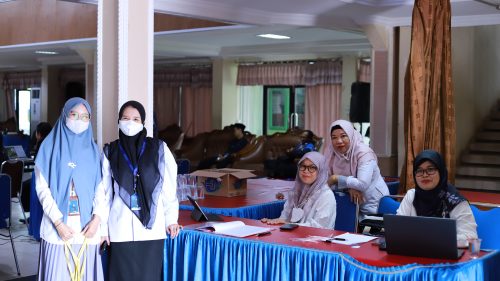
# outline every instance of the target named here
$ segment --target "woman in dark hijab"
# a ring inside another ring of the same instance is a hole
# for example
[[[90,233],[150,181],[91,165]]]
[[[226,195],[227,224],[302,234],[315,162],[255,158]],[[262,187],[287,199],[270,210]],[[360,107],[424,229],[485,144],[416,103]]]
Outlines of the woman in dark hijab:
[[[448,182],[448,171],[440,154],[433,150],[423,150],[414,160],[413,174],[415,182],[415,188],[408,191],[403,200],[397,212],[397,215],[438,217],[451,218],[457,220],[457,238],[459,245],[466,245],[469,238],[477,238],[477,226],[471,209],[467,200],[459,194],[455,187]]]
[[[143,125],[146,117],[144,108],[139,102],[129,101],[122,106],[119,112],[119,139],[104,146],[103,169],[103,183],[108,195],[115,194],[111,200],[111,209],[109,214],[108,227],[111,250],[109,272],[110,280],[162,280],[163,251],[164,240],[168,232],[171,238],[175,238],[181,228],[177,223],[179,206],[176,195],[176,182],[177,166],[172,154],[164,142],[155,138],[147,137],[147,132]]]

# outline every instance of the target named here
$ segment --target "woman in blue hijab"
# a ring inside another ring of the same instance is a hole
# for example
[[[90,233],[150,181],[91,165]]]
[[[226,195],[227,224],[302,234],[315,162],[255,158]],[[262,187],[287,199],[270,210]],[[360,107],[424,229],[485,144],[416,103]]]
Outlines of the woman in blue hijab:
[[[35,163],[36,191],[44,212],[40,232],[42,240],[41,247],[38,280],[103,280],[102,266],[98,250],[98,246],[101,240],[100,231],[100,221],[107,219],[106,207],[104,190],[101,184],[101,167],[98,147],[94,141],[92,127],[90,122],[91,114],[91,108],[85,100],[80,98],[71,98],[65,104],[60,116],[53,129],[46,138],[40,147]]]

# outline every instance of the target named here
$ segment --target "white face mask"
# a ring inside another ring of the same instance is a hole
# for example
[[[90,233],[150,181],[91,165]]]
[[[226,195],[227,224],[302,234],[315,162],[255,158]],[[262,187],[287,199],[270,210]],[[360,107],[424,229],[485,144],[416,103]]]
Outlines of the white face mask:
[[[72,120],[68,118],[66,118],[66,125],[73,133],[78,134],[82,133],[83,132],[88,129],[89,125],[89,122],[85,122],[81,120]]]
[[[119,128],[124,134],[128,136],[132,136],[136,135],[143,130],[144,127],[143,124],[130,120],[119,120]]]

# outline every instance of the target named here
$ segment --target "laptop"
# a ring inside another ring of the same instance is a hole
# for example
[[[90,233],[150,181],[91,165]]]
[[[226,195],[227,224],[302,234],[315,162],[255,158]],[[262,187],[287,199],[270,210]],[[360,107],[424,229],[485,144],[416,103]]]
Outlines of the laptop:
[[[9,160],[18,160],[26,161],[30,161],[34,160],[28,157],[27,157],[23,148],[21,145],[14,145],[10,146],[5,146],[4,148],[6,153]]]
[[[445,218],[394,215],[390,214],[384,214],[384,222],[386,249],[388,254],[447,259],[459,259],[463,254],[465,250],[457,248],[456,220]]]
[[[188,195],[187,197],[194,208],[191,214],[191,218],[195,220],[196,221],[223,221],[223,219],[217,215],[208,213],[205,213],[201,208],[195,199]]]

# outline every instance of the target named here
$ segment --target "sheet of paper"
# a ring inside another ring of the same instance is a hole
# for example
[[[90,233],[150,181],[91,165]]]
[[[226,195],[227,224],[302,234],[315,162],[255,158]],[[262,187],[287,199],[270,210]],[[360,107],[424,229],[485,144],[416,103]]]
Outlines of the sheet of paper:
[[[351,245],[363,243],[376,239],[378,237],[364,235],[360,234],[345,233],[334,237],[329,240],[332,243],[347,245]]]
[[[206,223],[196,228],[201,231],[205,231],[212,232],[218,234],[236,237],[240,237],[240,238],[258,234],[267,232],[271,231],[271,228],[254,226],[246,225],[241,221],[230,221],[232,222],[214,223],[215,222]]]

